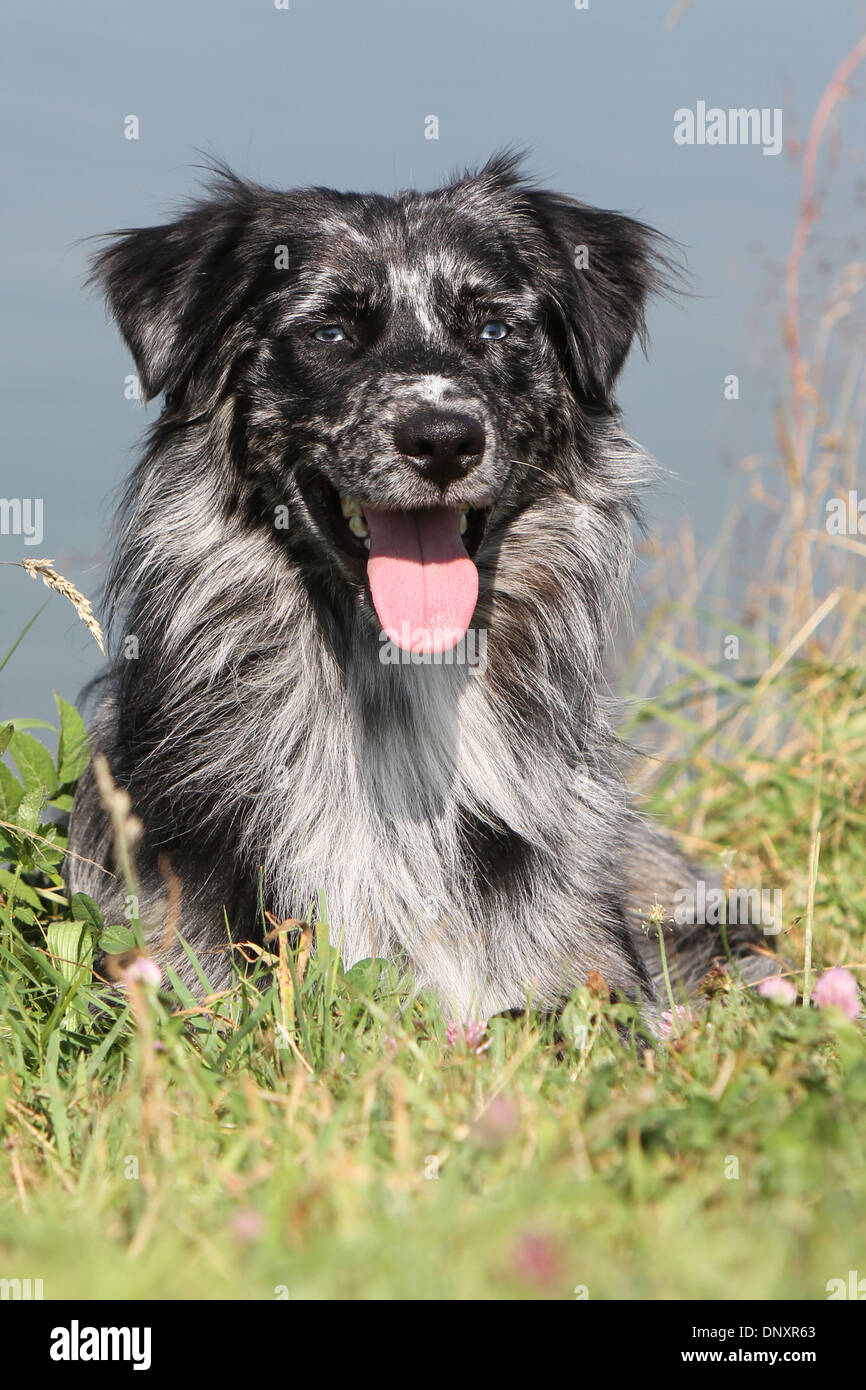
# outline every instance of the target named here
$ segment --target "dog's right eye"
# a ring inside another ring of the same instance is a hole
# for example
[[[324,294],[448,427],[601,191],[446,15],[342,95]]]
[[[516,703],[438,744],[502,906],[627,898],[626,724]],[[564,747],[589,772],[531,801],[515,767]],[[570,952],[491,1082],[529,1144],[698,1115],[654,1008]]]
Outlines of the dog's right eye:
[[[492,319],[485,322],[482,327],[478,336],[483,341],[499,341],[505,338],[509,332],[509,327],[503,320],[497,319]]]
[[[338,325],[328,325],[314,331],[313,336],[316,341],[327,343],[337,343],[347,341],[347,337],[342,328]]]

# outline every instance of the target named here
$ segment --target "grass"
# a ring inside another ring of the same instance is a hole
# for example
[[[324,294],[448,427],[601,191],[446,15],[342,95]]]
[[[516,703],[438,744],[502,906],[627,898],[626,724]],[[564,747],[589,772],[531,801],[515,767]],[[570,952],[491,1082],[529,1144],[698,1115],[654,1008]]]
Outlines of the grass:
[[[59,700],[57,756],[21,727],[5,734],[18,775],[3,767],[3,836],[0,911],[0,1081],[4,1118],[0,1171],[0,1277],[41,1278],[48,1298],[575,1298],[585,1288],[590,1298],[822,1298],[828,1280],[866,1267],[866,1043],[860,1024],[812,1007],[774,1005],[725,978],[715,981],[705,1012],[672,1043],[644,1056],[619,1041],[616,1007],[586,987],[572,996],[557,1031],[543,1015],[493,1019],[483,1039],[456,1039],[432,998],[415,996],[395,968],[373,960],[344,972],[335,947],[280,933],[262,959],[225,994],[194,999],[177,980],[115,988],[90,973],[93,944],[129,946],[129,927],[103,923],[85,897],[66,904],[58,874],[64,834],[47,816],[48,804],[64,808],[88,752],[73,708]],[[861,632],[854,625],[845,661],[814,652],[781,670],[774,690],[784,729],[753,680],[686,666],[681,681],[635,710],[632,724],[674,730],[687,746],[682,760],[657,764],[651,806],[675,815],[706,852],[724,847],[784,893],[785,950],[801,991],[811,860],[820,834],[811,941],[816,970],[829,963],[863,971],[866,902],[861,885],[866,788],[866,673]],[[719,705],[714,740],[689,710],[710,692]]]

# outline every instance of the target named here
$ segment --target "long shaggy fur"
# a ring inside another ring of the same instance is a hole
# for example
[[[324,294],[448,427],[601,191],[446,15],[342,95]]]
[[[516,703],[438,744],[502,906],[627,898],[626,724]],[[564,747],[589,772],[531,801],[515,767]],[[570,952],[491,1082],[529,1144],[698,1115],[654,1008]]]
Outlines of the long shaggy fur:
[[[639,930],[640,915],[700,875],[629,807],[602,671],[607,637],[628,582],[637,496],[652,467],[623,429],[611,393],[633,338],[643,333],[645,297],[669,275],[661,240],[641,223],[529,187],[509,156],[432,193],[380,197],[311,189],[277,194],[218,170],[210,192],[169,225],[115,234],[94,269],[134,357],[145,394],[165,394],[165,407],[127,488],[108,593],[114,654],[92,733],[144,823],[141,914],[159,938],[165,911],[164,855],[182,884],[182,931],[218,984],[227,976],[226,939],[258,935],[261,905],[279,918],[305,916],[323,900],[346,965],[372,954],[404,961],[461,1016],[556,1002],[591,971],[654,1008],[658,950]],[[389,508],[425,508],[443,500],[394,447],[394,429],[409,409],[469,409],[484,424],[484,459],[443,496],[477,518],[480,597],[473,625],[486,635],[486,664],[383,664],[381,635],[363,575],[336,541],[320,505],[324,489]],[[107,823],[89,775],[77,793],[71,849],[114,869]],[[721,948],[710,928],[677,929],[680,978],[692,986]],[[70,888],[92,893],[110,919],[122,911],[117,880],[71,857]],[[312,330],[335,322],[351,324],[349,343],[321,344]],[[479,344],[478,323],[507,320],[504,343]],[[176,946],[167,954],[183,975],[186,959]],[[741,955],[752,934],[732,934]]]

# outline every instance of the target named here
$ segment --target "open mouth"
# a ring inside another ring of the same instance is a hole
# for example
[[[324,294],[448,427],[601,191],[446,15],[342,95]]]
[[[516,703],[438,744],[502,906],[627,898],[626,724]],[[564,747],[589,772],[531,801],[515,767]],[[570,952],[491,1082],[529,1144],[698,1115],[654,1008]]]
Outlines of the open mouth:
[[[431,654],[450,650],[465,636],[478,599],[478,574],[473,558],[482,542],[490,508],[470,508],[466,505],[398,510],[377,508],[340,493],[320,474],[309,489],[310,508],[333,542],[366,577],[373,604],[386,636],[402,650]]]

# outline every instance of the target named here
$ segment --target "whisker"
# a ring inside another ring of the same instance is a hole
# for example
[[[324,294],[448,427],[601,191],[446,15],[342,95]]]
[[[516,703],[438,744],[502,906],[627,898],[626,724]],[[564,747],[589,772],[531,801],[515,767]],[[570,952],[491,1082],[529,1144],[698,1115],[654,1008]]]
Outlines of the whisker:
[[[539,473],[544,477],[549,479],[550,475],[546,470],[538,466],[522,460],[512,459],[510,462],[515,465],[533,470]]]

